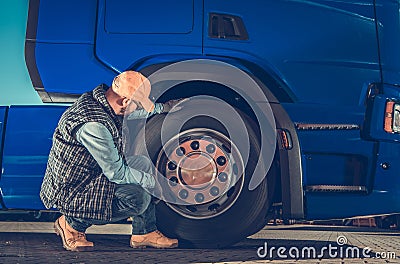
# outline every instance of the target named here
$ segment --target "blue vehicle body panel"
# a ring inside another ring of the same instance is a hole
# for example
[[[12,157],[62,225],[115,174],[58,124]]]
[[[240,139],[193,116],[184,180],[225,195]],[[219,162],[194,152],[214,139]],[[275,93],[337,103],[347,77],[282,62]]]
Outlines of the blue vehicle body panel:
[[[376,11],[379,22],[377,28],[378,28],[380,51],[380,57],[382,70],[383,82],[400,86],[400,50],[398,49],[400,41],[400,26],[399,28],[400,15],[399,11],[400,4],[398,0],[384,1],[386,0],[376,0]]]
[[[43,84],[46,88],[46,92],[60,92],[74,94],[80,94],[89,90],[99,84],[98,79],[100,75],[103,83],[110,83],[115,74],[116,73],[106,67],[94,57],[93,52],[94,46],[89,44],[73,44],[73,45],[58,43],[38,43],[36,47],[37,65],[41,76],[48,76],[48,78],[43,78]],[[66,76],[63,69],[67,69],[68,75]],[[78,62],[82,58],[90,58]],[[86,73],[86,77],[82,77],[82,73]]]
[[[362,211],[366,215],[374,215],[396,213],[400,212],[400,204],[399,200],[400,194],[400,183],[398,171],[400,170],[400,165],[398,161],[400,157],[400,149],[399,145],[385,142],[379,143],[379,154],[374,164],[372,164],[373,172],[372,184],[373,188],[368,195],[364,195],[342,194],[343,195],[320,193],[312,193],[307,195],[307,202],[308,206],[307,218],[311,219],[320,218],[330,219],[331,218],[342,218],[354,216],[354,211]],[[381,165],[385,163],[389,165],[389,169],[384,169]],[[340,214],[337,213],[340,209]]]
[[[40,12],[38,18],[38,23],[41,25],[39,30],[37,31],[36,40],[41,43],[67,43],[94,44],[97,10],[97,0],[90,0],[80,1],[78,0],[64,1],[40,0]],[[65,17],[60,17],[60,14],[64,14]],[[68,23],[66,23],[64,19],[68,19]],[[85,13],[85,17],[81,15]]]
[[[98,59],[94,51],[95,47],[95,43],[97,10],[97,0],[92,0],[82,1],[76,0],[60,2],[61,1],[39,0],[38,29],[36,32],[35,49],[37,66],[40,76],[49,76],[41,79],[47,92],[58,92],[76,94],[80,94],[91,89],[91,87],[98,85],[99,75],[104,82],[109,82],[114,76],[115,72],[109,68],[104,66]],[[81,74],[85,72],[87,73],[84,79]],[[68,77],[68,81],[64,80]]]
[[[35,45],[35,62],[45,91],[51,93],[80,94],[91,89],[100,83],[110,83],[116,73],[128,69],[142,70],[157,65],[198,58],[219,60],[238,67],[263,83],[275,97],[271,103],[281,106],[294,126],[299,145],[301,171],[290,177],[301,177],[307,219],[335,218],[374,214],[400,212],[400,168],[397,162],[400,154],[400,135],[383,131],[385,105],[388,100],[400,101],[400,22],[399,0],[284,0],[274,1],[252,0],[178,0],[173,3],[160,0],[146,1],[111,0],[63,1],[40,0],[36,37],[32,41]],[[38,184],[50,143],[43,144],[36,140],[27,148],[8,131],[22,131],[24,135],[32,132],[17,121],[30,112],[41,111],[38,115],[51,115],[50,119],[39,117],[47,127],[40,130],[44,138],[53,128],[62,108],[11,107],[4,151],[4,173],[0,182],[7,204],[12,207],[23,208],[27,205],[22,198],[18,203],[15,193],[31,192],[30,197],[37,195]],[[365,191],[357,193],[309,191],[308,186],[363,186]],[[35,167],[34,178],[36,188],[15,190],[18,178],[25,177],[29,166]],[[217,35],[233,26],[230,21],[240,23],[240,35]],[[215,24],[217,16],[225,17],[224,25]],[[268,79],[274,79],[273,85],[268,84]],[[26,165],[16,167],[16,161]],[[385,169],[380,164],[390,164]],[[371,94],[372,87],[376,87],[375,92]],[[35,203],[40,209],[40,200]]]
[[[194,14],[196,10],[194,10],[194,0],[176,0],[172,2],[157,2],[157,6],[154,6],[154,2],[150,1],[146,2],[142,1],[130,1],[130,2],[118,0],[105,0],[104,17],[104,31],[108,34],[190,34],[193,30]],[[132,11],[136,11],[133,16]],[[161,23],[163,27],[159,27]]]
[[[39,192],[44,173],[46,168],[47,160],[52,141],[52,135],[60,117],[65,108],[60,106],[13,106],[9,108],[5,136],[2,165],[2,173],[0,183],[4,202],[7,208],[38,209],[44,209],[43,205],[39,197]]]
[[[3,143],[5,127],[6,117],[7,112],[8,108],[8,107],[3,106],[1,107],[0,108],[0,166],[2,163],[2,157]],[[1,176],[2,172],[0,170],[0,179],[1,181]],[[0,190],[0,194],[1,196],[1,192]]]

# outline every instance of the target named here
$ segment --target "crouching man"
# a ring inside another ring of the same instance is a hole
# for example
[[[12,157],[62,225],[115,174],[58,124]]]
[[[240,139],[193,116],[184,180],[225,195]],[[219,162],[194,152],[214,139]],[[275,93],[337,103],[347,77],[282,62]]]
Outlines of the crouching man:
[[[93,249],[94,244],[86,239],[85,230],[92,225],[98,225],[110,223],[132,217],[132,234],[129,245],[134,248],[140,248],[148,246],[158,248],[172,248],[178,246],[178,240],[165,237],[156,227],[155,207],[152,197],[146,189],[151,190],[155,184],[151,161],[143,156],[132,156],[128,166],[122,151],[122,139],[121,135],[123,115],[132,115],[134,119],[141,116],[167,112],[173,108],[180,100],[175,100],[162,104],[158,103],[154,104],[149,98],[151,87],[150,83],[140,72],[126,71],[115,77],[110,88],[103,84],[91,91],[83,94],[76,102],[63,113],[53,136],[53,144],[50,152],[46,171],[41,188],[40,197],[47,208],[57,207],[63,215],[55,221],[55,232],[61,236],[64,248],[73,251],[87,251]]]

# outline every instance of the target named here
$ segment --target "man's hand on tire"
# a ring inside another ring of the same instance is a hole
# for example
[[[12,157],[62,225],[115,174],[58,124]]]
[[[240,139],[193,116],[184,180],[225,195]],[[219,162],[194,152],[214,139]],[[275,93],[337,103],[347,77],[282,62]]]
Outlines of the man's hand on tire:
[[[166,101],[168,102],[163,103],[163,109],[162,113],[172,113],[180,110],[183,108],[182,103],[190,99],[188,98],[180,98],[182,99],[177,99]]]

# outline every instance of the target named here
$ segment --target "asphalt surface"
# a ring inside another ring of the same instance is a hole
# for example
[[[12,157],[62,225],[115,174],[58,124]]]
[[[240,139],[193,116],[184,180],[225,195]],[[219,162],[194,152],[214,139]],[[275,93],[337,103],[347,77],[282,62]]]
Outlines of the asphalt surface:
[[[96,226],[88,229],[87,239],[95,243],[95,251],[89,252],[70,252],[63,249],[60,237],[54,234],[52,222],[0,221],[0,263],[400,263],[400,231],[373,228],[334,226],[300,225],[269,225],[256,234],[228,248],[222,249],[190,249],[186,248],[168,249],[133,249],[129,247],[130,224],[112,224],[104,226]]]

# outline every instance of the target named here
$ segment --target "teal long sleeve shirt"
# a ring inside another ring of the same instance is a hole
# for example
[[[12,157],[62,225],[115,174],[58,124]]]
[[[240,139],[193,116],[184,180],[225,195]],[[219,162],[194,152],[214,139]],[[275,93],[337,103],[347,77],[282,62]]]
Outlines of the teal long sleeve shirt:
[[[112,182],[119,184],[130,184],[132,183],[141,185],[143,188],[150,189],[154,187],[155,183],[154,176],[144,172],[129,167],[124,161],[114,143],[111,133],[103,124],[96,122],[89,122],[82,125],[76,132],[75,136],[77,141],[84,145],[99,165],[104,175]],[[133,112],[128,116],[128,120],[133,119],[145,118],[152,115],[161,113],[163,110],[163,105],[159,103],[156,103],[153,112],[149,113],[142,109]]]

